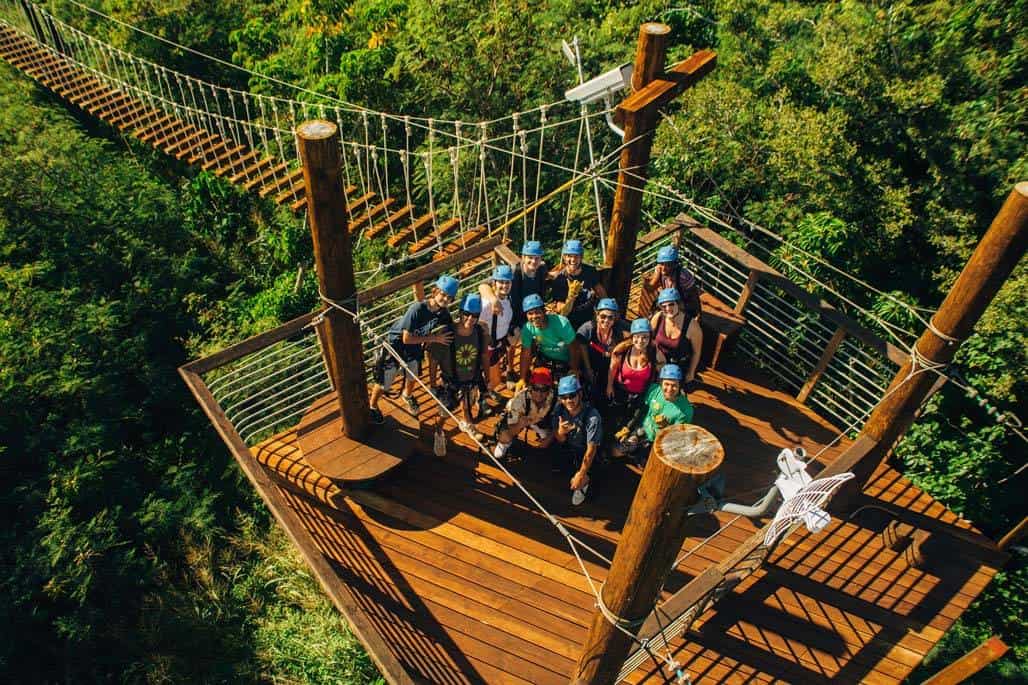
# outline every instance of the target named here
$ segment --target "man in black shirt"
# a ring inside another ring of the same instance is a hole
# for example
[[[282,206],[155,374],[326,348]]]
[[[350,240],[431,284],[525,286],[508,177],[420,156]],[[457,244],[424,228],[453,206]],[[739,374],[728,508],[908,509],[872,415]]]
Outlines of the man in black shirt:
[[[451,344],[453,337],[452,329],[453,321],[447,308],[456,297],[459,286],[458,279],[445,275],[437,280],[431,293],[425,301],[412,304],[402,317],[393,322],[386,335],[386,343],[397,352],[410,372],[406,373],[402,395],[411,414],[417,416],[419,405],[413,396],[414,376],[419,373],[424,344],[429,343]],[[379,352],[375,362],[373,386],[369,398],[371,423],[382,424],[384,419],[378,405],[382,394],[391,387],[401,368],[400,364],[390,352],[383,347]],[[442,332],[432,333],[437,327],[444,327]]]
[[[592,319],[594,303],[598,300],[606,297],[606,292],[600,281],[599,273],[594,267],[583,263],[583,246],[580,240],[568,240],[563,247],[561,265],[552,275],[550,290],[551,299],[556,303],[556,312],[565,315],[576,330],[584,323]]]

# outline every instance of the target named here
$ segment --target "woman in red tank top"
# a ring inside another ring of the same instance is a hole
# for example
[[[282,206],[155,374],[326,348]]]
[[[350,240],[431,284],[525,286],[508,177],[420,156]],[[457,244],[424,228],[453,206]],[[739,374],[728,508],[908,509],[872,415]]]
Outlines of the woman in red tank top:
[[[662,366],[667,363],[678,363],[686,372],[683,384],[694,380],[702,348],[702,331],[698,319],[690,316],[684,311],[679,293],[673,287],[659,291],[658,302],[659,311],[652,316],[651,325],[654,331],[654,341],[658,365]]]
[[[631,326],[631,337],[615,346],[611,353],[611,361],[607,384],[607,397],[611,403],[612,407],[616,407],[618,416],[614,418],[616,422],[633,413],[638,402],[656,373],[656,360],[651,341],[651,329],[648,321],[644,319],[636,319]]]

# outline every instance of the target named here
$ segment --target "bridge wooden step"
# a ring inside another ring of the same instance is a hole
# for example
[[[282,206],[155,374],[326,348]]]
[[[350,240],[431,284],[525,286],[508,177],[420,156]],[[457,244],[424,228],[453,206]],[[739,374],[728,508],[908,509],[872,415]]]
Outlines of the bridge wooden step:
[[[255,177],[258,173],[263,171],[275,162],[275,158],[269,156],[262,158],[254,164],[248,166],[234,174],[228,179],[232,183],[237,183]]]
[[[283,162],[275,165],[267,169],[257,177],[244,183],[244,189],[251,190],[270,182],[272,179],[288,173],[288,165]]]
[[[402,230],[397,232],[387,240],[387,244],[394,248],[415,237],[418,231],[422,231],[426,229],[430,226],[434,216],[432,212],[418,218]]]
[[[230,142],[221,153],[205,162],[201,164],[201,169],[206,171],[219,168],[227,164],[233,158],[239,155],[242,151],[246,149],[245,146],[239,145],[232,146]]]
[[[349,224],[349,229],[350,233],[361,230],[363,226],[369,223],[377,216],[381,214],[389,208],[395,201],[392,197],[386,199],[382,202],[369,208],[366,212],[352,219]]]
[[[487,228],[480,226],[465,232],[461,238],[454,239],[445,245],[442,250],[437,250],[433,257],[433,261],[441,259],[449,255],[460,251],[470,246],[487,235]]]
[[[103,114],[108,111],[124,104],[136,101],[126,94],[116,91],[109,96],[85,107],[97,118],[102,118]]]
[[[362,205],[368,206],[370,202],[377,195],[373,192],[368,192],[348,203],[345,209],[348,216],[352,217],[357,210]]]
[[[274,196],[274,201],[278,204],[292,203],[296,198],[297,195],[305,190],[305,184],[301,173],[300,179],[285,189]]]
[[[179,129],[176,129],[156,139],[152,143],[153,147],[161,149],[167,146],[190,138],[196,135],[200,130],[191,125],[187,125]]]
[[[132,115],[119,117],[112,121],[115,126],[121,130],[125,130],[142,124],[148,120],[152,120],[162,115],[163,111],[149,108],[144,108],[139,112]]]
[[[214,136],[211,145],[196,149],[193,154],[187,157],[189,164],[203,164],[215,158],[229,148],[230,142],[218,136]]]
[[[122,108],[110,113],[105,119],[110,125],[115,126],[120,122],[149,110],[142,102],[134,102],[130,105]]]
[[[389,215],[383,220],[366,230],[364,235],[368,239],[373,239],[391,227],[399,227],[401,221],[405,220],[411,213],[413,209],[412,205],[407,205]]]
[[[116,91],[105,85],[100,85],[99,87],[85,91],[71,100],[81,108],[87,110],[97,103],[113,97]]]
[[[438,226],[436,231],[427,235],[410,245],[408,249],[409,253],[416,253],[430,247],[435,243],[441,240],[460,226],[460,221],[459,217],[455,217]]]
[[[256,160],[260,153],[259,151],[251,150],[245,147],[240,153],[246,153],[235,157],[229,161],[226,165],[220,167],[216,170],[216,174],[220,176],[233,173],[237,170],[245,167],[249,164]]]
[[[133,135],[138,138],[149,133],[154,130],[159,130],[170,123],[175,118],[170,115],[165,115],[152,122],[150,122],[134,130]]]
[[[169,140],[169,141],[155,145],[155,147],[160,147],[166,154],[171,155],[176,151],[184,148],[188,149],[200,143],[203,138],[209,137],[209,133],[203,129],[192,127],[192,132],[187,136]]]
[[[114,117],[127,111],[132,111],[141,109],[144,107],[142,103],[133,98],[127,98],[95,112],[95,116],[105,120],[109,120]]]
[[[68,71],[68,64],[59,58],[44,56],[40,56],[35,62],[33,67],[25,70],[29,75],[38,80],[45,83],[57,83],[63,70]]]
[[[277,177],[271,182],[260,189],[259,193],[261,197],[266,197],[270,195],[282,193],[287,188],[295,187],[298,181],[302,181],[302,169],[299,168],[281,177]]]
[[[169,116],[167,121],[160,125],[153,127],[145,133],[137,137],[143,142],[148,143],[173,130],[184,128],[184,122],[173,116]]]
[[[207,131],[203,129],[198,129],[198,133],[196,137],[184,140],[168,147],[165,152],[179,160],[182,160],[199,153],[204,147],[213,147],[217,140],[217,136],[211,134]]]

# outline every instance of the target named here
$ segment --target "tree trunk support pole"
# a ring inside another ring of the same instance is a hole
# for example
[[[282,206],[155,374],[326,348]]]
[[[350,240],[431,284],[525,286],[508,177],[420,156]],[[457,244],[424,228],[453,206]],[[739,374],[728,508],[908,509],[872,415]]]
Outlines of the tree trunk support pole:
[[[317,272],[321,293],[330,300],[341,302],[352,311],[356,311],[356,290],[351,247],[341,174],[340,142],[338,128],[334,123],[322,120],[311,120],[298,125],[296,132],[307,200],[307,215],[311,230]],[[359,440],[367,431],[369,407],[359,325],[348,314],[329,306],[323,324],[323,351],[327,368],[339,402],[342,435]]]
[[[931,325],[922,333],[915,346],[916,352],[897,372],[887,391],[885,399],[876,406],[861,432],[879,444],[850,468],[856,476],[855,485],[862,487],[895,444],[911,425],[920,406],[929,395],[938,377],[935,373],[923,371],[905,382],[915,364],[921,368],[916,357],[923,357],[929,365],[948,363],[952,360],[961,342],[969,336],[980,317],[1022,257],[1028,244],[1028,181],[1017,184],[1008,197],[931,321]],[[847,500],[854,495],[855,489],[849,489]]]
[[[607,240],[608,293],[623,305],[627,304],[631,285],[637,237],[640,224],[643,186],[647,175],[657,116],[657,107],[648,107],[625,118],[623,142],[630,143],[621,151],[619,173]],[[663,75],[667,40],[671,28],[664,24],[649,22],[640,27],[631,85],[633,93],[640,91],[648,84]]]
[[[615,552],[610,570],[601,590],[602,603],[612,615],[620,618],[628,631],[634,634],[653,609],[662,583],[681,548],[686,534],[687,508],[698,500],[698,488],[714,474],[723,460],[724,449],[717,439],[703,428],[691,425],[676,425],[663,429],[658,433],[631,507],[621,540]],[[575,685],[613,685],[632,646],[632,639],[613,625],[601,611],[597,610],[571,682]]]

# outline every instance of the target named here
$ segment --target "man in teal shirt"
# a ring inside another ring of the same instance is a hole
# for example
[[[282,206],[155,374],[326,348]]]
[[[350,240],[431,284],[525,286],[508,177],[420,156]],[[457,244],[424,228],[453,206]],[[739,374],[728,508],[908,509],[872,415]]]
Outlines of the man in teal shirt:
[[[536,366],[544,366],[550,368],[556,377],[561,377],[569,371],[577,376],[582,351],[574,330],[566,317],[555,314],[546,314],[544,301],[537,293],[523,297],[522,307],[525,313],[527,320],[521,331],[522,351],[520,365],[520,377],[527,384],[530,369]]]
[[[687,398],[681,394],[682,370],[677,364],[666,364],[661,370],[659,376],[660,382],[652,384],[647,390],[639,410],[630,422],[616,434],[617,443],[613,450],[614,456],[625,456],[634,454],[637,462],[644,463],[659,430],[670,425],[691,423],[693,415],[693,407]]]

